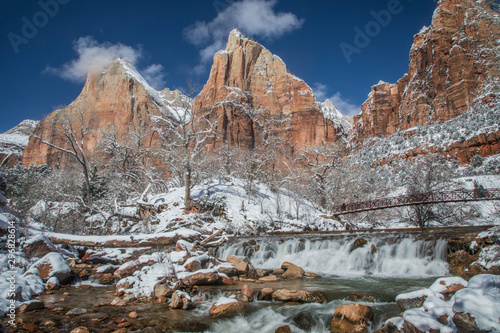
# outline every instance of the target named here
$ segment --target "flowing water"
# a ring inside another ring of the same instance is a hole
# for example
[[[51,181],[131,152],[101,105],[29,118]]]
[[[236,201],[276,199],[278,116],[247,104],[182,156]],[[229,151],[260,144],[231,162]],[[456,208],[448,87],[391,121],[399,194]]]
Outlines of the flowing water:
[[[386,235],[381,236],[372,236],[363,247],[354,248],[355,238],[346,236],[332,239],[287,239],[283,240],[262,239],[249,242],[244,240],[221,248],[217,254],[222,260],[233,255],[249,257],[254,266],[258,268],[274,269],[279,268],[284,261],[289,261],[303,268],[304,270],[324,275],[335,275],[346,276],[359,275],[363,276],[370,275],[392,277],[412,277],[439,276],[447,274],[448,266],[446,259],[447,241],[440,239],[435,241],[415,239],[412,235],[396,240]]]
[[[284,261],[289,261],[301,267],[306,271],[321,274],[321,279],[308,279],[280,282],[275,288],[300,289],[323,292],[329,301],[324,304],[283,305],[276,302],[258,302],[253,305],[254,309],[249,315],[218,321],[211,325],[211,332],[273,332],[280,326],[289,325],[294,332],[304,332],[291,325],[295,315],[306,313],[312,323],[311,332],[328,332],[330,320],[335,309],[343,304],[351,303],[345,299],[352,293],[365,293],[376,297],[376,301],[372,303],[357,302],[372,307],[375,314],[374,328],[380,327],[384,321],[400,312],[395,302],[395,297],[400,293],[428,287],[432,284],[436,277],[449,275],[446,259],[447,242],[441,238],[430,240],[420,236],[387,234],[348,235],[301,238],[290,237],[277,240],[272,237],[239,240],[220,248],[217,254],[222,260],[232,255],[247,256],[256,268],[272,269],[279,268]],[[358,237],[363,237],[367,242],[364,246],[356,248],[355,242]]]
[[[241,289],[242,285],[199,287],[199,292],[204,298],[193,311],[170,310],[165,305],[145,302],[131,303],[125,309],[109,305],[114,296],[114,287],[83,289],[68,288],[40,298],[51,308],[64,305],[64,310],[57,312],[48,309],[26,314],[26,319],[33,319],[34,314],[40,316],[41,320],[53,320],[61,325],[68,331],[79,325],[84,325],[93,331],[112,332],[130,311],[138,311],[139,319],[129,319],[137,332],[225,332],[251,333],[255,332],[272,333],[280,326],[289,325],[293,332],[328,332],[332,314],[341,304],[352,303],[346,299],[351,293],[363,293],[376,297],[373,303],[356,302],[372,307],[375,317],[372,329],[378,329],[385,320],[401,312],[394,301],[397,294],[429,287],[437,277],[449,274],[446,259],[447,238],[450,234],[422,233],[378,233],[327,235],[296,235],[282,236],[270,235],[266,237],[234,239],[217,250],[216,256],[222,259],[235,255],[248,257],[256,268],[272,269],[279,268],[285,260],[303,267],[304,271],[318,273],[322,278],[306,278],[262,284],[249,284],[257,291],[265,287],[276,289],[299,289],[323,292],[329,301],[322,304],[306,304],[294,305],[271,301],[255,301],[250,303],[246,315],[225,319],[213,319],[208,316],[210,306],[228,291],[233,293]],[[67,310],[75,307],[89,308],[89,314],[74,318],[63,315]],[[299,315],[308,320],[310,327],[306,330],[301,330],[293,325],[293,318]],[[361,248],[354,245],[359,236],[368,241]],[[102,322],[93,320],[96,316],[100,318],[107,317]],[[66,290],[70,291],[67,297],[62,293]],[[50,327],[42,332],[53,332]],[[96,307],[96,303],[104,304]]]

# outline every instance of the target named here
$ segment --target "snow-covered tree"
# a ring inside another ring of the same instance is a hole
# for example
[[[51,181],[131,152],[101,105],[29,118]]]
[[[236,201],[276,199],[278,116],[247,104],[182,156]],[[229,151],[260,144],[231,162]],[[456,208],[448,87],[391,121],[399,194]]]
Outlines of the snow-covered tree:
[[[81,109],[69,111],[67,107],[66,109],[57,110],[52,125],[63,144],[57,144],[55,142],[44,140],[43,136],[34,135],[40,142],[58,150],[71,156],[77,161],[81,168],[84,178],[87,204],[92,205],[89,161],[84,150],[85,141],[93,129],[94,118],[90,113]]]
[[[403,164],[401,171],[402,180],[405,185],[406,189],[408,195],[415,195],[442,191],[450,189],[451,181],[454,177],[456,167],[452,167],[441,155],[434,154],[432,155],[423,155],[416,158]],[[431,220],[444,221],[446,216],[443,214],[444,206],[439,204],[421,204],[410,206],[408,210],[411,219],[417,226],[422,228],[426,227]]]
[[[337,143],[313,147],[307,147],[303,149],[300,154],[300,159],[304,165],[308,168],[311,185],[312,185],[318,199],[318,204],[323,207],[326,207],[328,202],[332,202],[332,198],[330,196],[331,192],[327,186],[327,178],[334,169],[341,165],[342,161],[340,154],[340,147]]]
[[[171,108],[170,114],[159,117],[154,117],[154,127],[163,143],[163,147],[159,151],[166,156],[166,162],[174,173],[182,171],[185,189],[184,203],[186,207],[190,207],[191,201],[192,173],[197,166],[196,161],[205,147],[207,140],[212,137],[217,122],[209,120],[208,115],[197,114],[193,112],[192,108]]]

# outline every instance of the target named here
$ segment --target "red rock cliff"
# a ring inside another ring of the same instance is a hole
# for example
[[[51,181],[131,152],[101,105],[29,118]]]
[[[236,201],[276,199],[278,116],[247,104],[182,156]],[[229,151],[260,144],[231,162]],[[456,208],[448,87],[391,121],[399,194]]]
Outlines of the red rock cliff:
[[[153,144],[153,131],[151,131],[151,117],[162,115],[162,110],[167,113],[169,108],[173,106],[190,107],[190,100],[177,91],[171,91],[167,89],[161,92],[152,89],[142,77],[127,60],[119,59],[110,64],[102,73],[90,73],[79,97],[63,110],[56,110],[39,123],[23,154],[23,165],[38,165],[42,164],[66,166],[72,161],[73,157],[47,145],[42,143],[35,136],[41,137],[45,141],[68,148],[55,128],[55,120],[62,111],[74,119],[74,127],[78,127],[78,113],[83,112],[85,122],[92,117],[92,130],[84,144],[84,149],[87,155],[91,157],[97,156],[96,147],[107,130],[116,131],[116,137],[120,138],[139,130],[144,135],[143,144],[147,146]]]
[[[252,149],[260,145],[270,133],[275,132],[291,145],[298,147],[310,146],[333,141],[340,136],[346,135],[349,129],[341,126],[335,126],[331,120],[325,118],[311,88],[302,80],[289,73],[283,61],[261,45],[245,37],[238,30],[233,30],[230,34],[226,49],[216,53],[208,81],[201,92],[194,101],[193,109],[196,114],[210,115],[210,119],[217,119],[217,137],[211,142],[214,149],[223,142],[239,147]]]
[[[500,75],[499,69],[500,59],[498,48],[500,36],[500,24],[499,15],[493,12],[485,1],[465,0],[441,0],[435,12],[430,27],[424,27],[414,38],[414,43],[410,52],[408,73],[395,84],[381,82],[373,87],[367,100],[362,107],[362,114],[354,118],[353,143],[359,143],[370,137],[385,136],[420,125],[437,121],[446,121],[458,116],[468,109],[471,104],[488,102],[489,96],[484,96],[484,88]]]

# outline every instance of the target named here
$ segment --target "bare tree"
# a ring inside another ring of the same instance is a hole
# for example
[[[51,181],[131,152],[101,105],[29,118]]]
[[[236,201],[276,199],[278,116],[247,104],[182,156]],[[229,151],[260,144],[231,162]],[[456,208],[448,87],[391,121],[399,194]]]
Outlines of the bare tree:
[[[415,195],[446,190],[449,189],[450,181],[454,176],[454,170],[442,156],[437,155],[426,155],[420,156],[402,165],[403,169],[402,171],[406,188],[409,195]],[[411,219],[418,227],[422,228],[426,227],[431,220],[436,220],[442,222],[446,218],[454,213],[444,213],[446,210],[444,204],[421,204],[408,207],[408,213]]]
[[[89,163],[84,148],[85,141],[90,133],[92,132],[94,119],[92,116],[86,116],[86,112],[80,109],[76,110],[71,110],[77,112],[71,112],[67,109],[58,110],[53,120],[53,127],[63,144],[60,145],[56,144],[56,140],[53,142],[46,141],[40,136],[34,135],[40,142],[71,156],[80,164],[84,178],[86,198],[87,204],[91,205],[92,203],[90,178],[89,173]]]
[[[309,147],[305,148],[301,151],[300,158],[304,164],[308,167],[309,176],[313,183],[318,200],[318,204],[323,207],[327,207],[327,201],[332,201],[328,194],[332,192],[327,189],[327,177],[332,171],[342,163],[340,155],[340,150],[338,145],[321,145],[323,146]]]
[[[217,121],[212,122],[208,119],[208,115],[199,115],[193,112],[192,108],[172,108],[169,115],[164,115],[160,117],[153,117],[155,129],[165,146],[162,150],[167,156],[166,162],[174,169],[179,169],[179,161],[183,173],[185,192],[185,196],[184,201],[185,207],[189,207],[191,203],[191,183],[193,171],[196,167],[195,161],[199,157],[205,146],[206,140],[212,137]]]
[[[152,164],[150,159],[153,158],[154,150],[149,147],[150,141],[153,134],[152,130],[146,127],[135,126],[122,135],[118,135],[118,129],[113,126],[102,131],[102,139],[97,147],[100,152],[104,154],[104,162],[102,168],[109,180],[112,194],[119,196],[123,199],[127,199],[131,193],[139,194],[144,191],[146,186],[155,191],[160,192],[166,190],[166,186],[161,174]]]

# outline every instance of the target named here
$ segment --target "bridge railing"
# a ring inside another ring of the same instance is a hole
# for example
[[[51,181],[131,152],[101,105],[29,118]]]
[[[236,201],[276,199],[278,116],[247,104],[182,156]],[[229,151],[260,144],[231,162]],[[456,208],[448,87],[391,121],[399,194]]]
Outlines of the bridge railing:
[[[346,203],[333,207],[331,211],[331,215],[339,215],[358,212],[373,210],[422,204],[475,201],[488,200],[500,200],[500,188],[493,188],[489,189],[479,188],[481,189],[444,191],[420,193],[390,197],[351,203]]]

